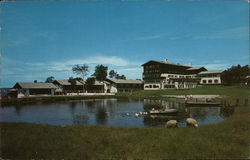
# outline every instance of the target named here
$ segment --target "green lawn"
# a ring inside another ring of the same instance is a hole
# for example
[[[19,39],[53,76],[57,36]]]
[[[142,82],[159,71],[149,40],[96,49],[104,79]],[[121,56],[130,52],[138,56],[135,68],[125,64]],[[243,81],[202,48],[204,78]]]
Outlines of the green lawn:
[[[184,127],[174,129],[164,128],[132,128],[118,127],[88,126],[67,126],[67,127],[21,123],[1,123],[1,142],[2,158],[11,159],[88,159],[92,158],[96,159],[111,158],[135,158],[139,159],[156,158],[189,158],[193,159],[197,158],[201,159],[208,158],[220,158],[222,159],[245,158],[249,157],[249,118],[250,120],[249,107],[238,107],[235,114],[225,121],[216,124],[204,125],[196,129]]]
[[[166,89],[167,90],[145,90],[137,91],[130,93],[118,93],[117,96],[122,96],[141,97],[158,97],[162,95],[183,95],[194,94],[192,95],[199,94],[211,94],[222,95],[237,96],[241,95],[248,96],[249,92],[249,87],[245,86],[222,86],[218,85],[220,86],[201,86],[203,87],[194,88],[186,90]]]

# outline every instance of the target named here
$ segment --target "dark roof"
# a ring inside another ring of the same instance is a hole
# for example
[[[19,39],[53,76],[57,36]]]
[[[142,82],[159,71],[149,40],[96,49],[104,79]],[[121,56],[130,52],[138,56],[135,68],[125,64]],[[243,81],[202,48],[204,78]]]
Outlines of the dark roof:
[[[107,79],[110,81],[117,84],[141,84],[144,83],[140,80],[131,80],[117,79]]]
[[[39,82],[35,83],[16,83],[14,87],[12,88],[17,88],[17,86],[19,86],[24,89],[54,89],[58,88],[52,83],[48,83]]]
[[[167,63],[160,61],[151,60],[141,65],[143,66],[151,62],[162,64],[167,65],[171,65],[184,67],[188,68],[192,68],[189,66],[188,66],[177,64],[171,63]]]
[[[71,83],[67,80],[54,80],[57,82],[61,85],[71,85]],[[82,85],[85,83],[82,81],[76,80],[76,85]]]

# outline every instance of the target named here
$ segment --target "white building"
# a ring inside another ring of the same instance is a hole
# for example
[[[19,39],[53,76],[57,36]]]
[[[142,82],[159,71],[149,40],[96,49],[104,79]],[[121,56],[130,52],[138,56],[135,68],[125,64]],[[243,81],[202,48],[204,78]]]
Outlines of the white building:
[[[163,89],[174,88],[178,89],[191,88],[195,88],[199,82],[199,78],[197,76],[198,73],[204,71],[208,71],[203,67],[193,67],[191,62],[187,65],[183,65],[171,63],[169,63],[167,59],[164,59],[164,61],[156,61],[152,60],[147,62],[142,65],[143,66],[143,70],[144,90],[152,90]]]
[[[223,70],[213,70],[209,71],[205,71],[198,73],[198,75],[201,79],[200,80],[200,84],[204,85],[209,84],[222,84],[221,78],[221,74],[225,71]]]

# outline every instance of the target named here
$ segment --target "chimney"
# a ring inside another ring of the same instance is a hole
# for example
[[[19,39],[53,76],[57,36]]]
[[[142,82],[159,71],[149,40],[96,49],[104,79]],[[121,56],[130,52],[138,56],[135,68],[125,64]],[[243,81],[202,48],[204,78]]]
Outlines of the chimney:
[[[192,67],[192,62],[188,62],[188,66],[191,67]]]
[[[166,58],[164,58],[164,63],[168,63],[168,59]]]

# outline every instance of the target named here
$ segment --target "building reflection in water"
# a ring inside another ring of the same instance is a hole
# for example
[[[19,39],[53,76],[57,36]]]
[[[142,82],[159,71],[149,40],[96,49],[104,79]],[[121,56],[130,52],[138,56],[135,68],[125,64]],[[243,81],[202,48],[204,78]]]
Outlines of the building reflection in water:
[[[107,114],[106,109],[105,107],[106,102],[104,99],[101,101],[101,105],[99,106],[98,106],[96,114],[96,122],[98,125],[102,125],[106,123],[107,121]]]
[[[177,120],[181,126],[185,125],[185,122],[186,118],[190,117],[194,118],[199,122],[203,124],[204,124],[208,122],[213,121],[217,119],[222,119],[227,118],[233,114],[234,112],[234,107],[224,107],[226,106],[220,107],[210,107],[204,106],[186,107],[184,101],[178,100],[172,100],[170,99],[166,101],[167,100],[152,100],[144,99],[144,110],[147,111],[151,110],[153,108],[158,109],[162,109],[166,107],[169,108],[174,108],[178,110],[178,114],[174,115],[148,115],[144,117],[143,121],[145,126],[163,126],[169,120]]]

